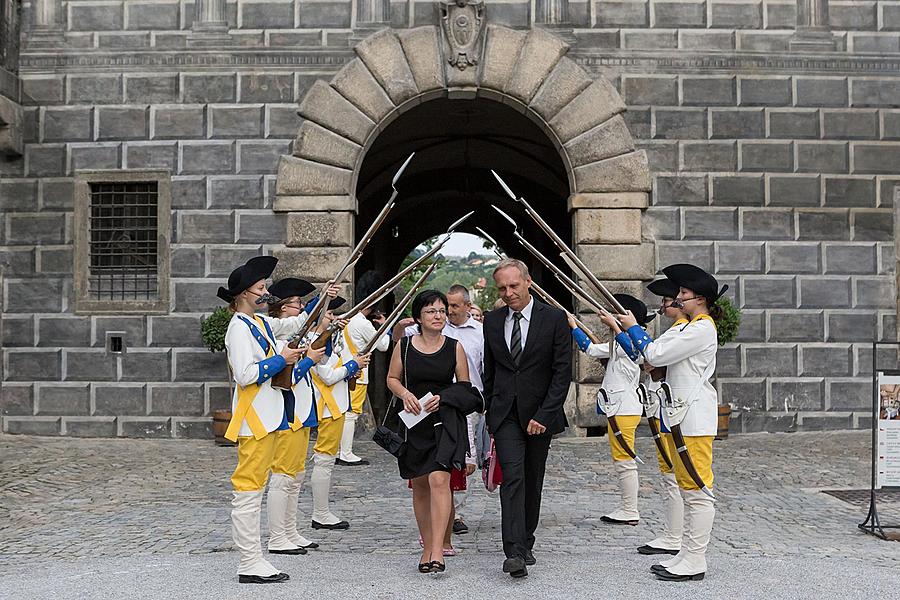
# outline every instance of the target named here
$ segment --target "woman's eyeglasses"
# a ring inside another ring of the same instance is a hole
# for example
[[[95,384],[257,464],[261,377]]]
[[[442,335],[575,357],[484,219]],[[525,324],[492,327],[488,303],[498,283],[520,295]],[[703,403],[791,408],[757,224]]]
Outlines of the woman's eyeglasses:
[[[446,316],[447,313],[445,309],[425,309],[421,311],[421,314],[430,317],[436,315]]]

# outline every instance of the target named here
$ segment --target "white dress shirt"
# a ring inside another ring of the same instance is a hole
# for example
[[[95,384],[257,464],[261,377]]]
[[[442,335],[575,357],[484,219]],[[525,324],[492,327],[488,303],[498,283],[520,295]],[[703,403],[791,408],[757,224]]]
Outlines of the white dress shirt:
[[[527,305],[520,311],[523,316],[520,320],[521,343],[523,351],[526,344],[530,321],[534,304],[534,298],[532,297]],[[508,307],[508,313],[505,320],[504,329],[505,339],[508,349],[510,345],[512,335],[514,320],[513,315],[515,311]]]

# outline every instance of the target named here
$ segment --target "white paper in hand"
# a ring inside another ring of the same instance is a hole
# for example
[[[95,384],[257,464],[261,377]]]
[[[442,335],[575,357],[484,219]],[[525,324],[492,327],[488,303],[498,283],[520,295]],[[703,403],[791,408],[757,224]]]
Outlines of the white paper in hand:
[[[430,392],[418,399],[419,404],[421,409],[419,414],[415,415],[405,409],[399,413],[400,418],[409,430],[426,418],[430,413],[425,411],[424,406],[427,401],[434,396]]]

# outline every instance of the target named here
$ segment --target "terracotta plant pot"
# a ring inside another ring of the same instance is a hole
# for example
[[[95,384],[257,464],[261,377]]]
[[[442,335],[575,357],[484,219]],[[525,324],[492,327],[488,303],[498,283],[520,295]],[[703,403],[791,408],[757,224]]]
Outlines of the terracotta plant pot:
[[[730,405],[718,405],[718,422],[716,440],[723,440],[728,438],[730,417],[732,412]]]
[[[215,410],[213,413],[213,431],[215,438],[215,444],[219,446],[235,446],[235,443],[229,440],[224,437],[232,416],[231,410]]]

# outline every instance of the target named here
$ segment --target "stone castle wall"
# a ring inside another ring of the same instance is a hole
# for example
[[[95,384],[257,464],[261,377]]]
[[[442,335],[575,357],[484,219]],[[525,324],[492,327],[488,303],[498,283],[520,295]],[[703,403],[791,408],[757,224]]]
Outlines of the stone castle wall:
[[[388,9],[337,1],[231,2],[224,5],[227,33],[194,26],[194,2],[72,1],[59,3],[58,20],[35,31],[36,2],[24,5],[18,99],[22,109],[23,155],[0,160],[0,260],[3,264],[3,430],[15,433],[184,437],[209,436],[211,410],[229,406],[224,362],[199,344],[199,317],[217,306],[215,291],[234,264],[258,253],[278,251],[288,236],[286,215],[272,211],[278,157],[289,153],[300,124],[296,106],[317,79],[328,79],[353,56],[351,44],[386,24],[364,20],[387,13],[394,28],[436,23],[431,2],[392,2]],[[655,240],[657,266],[688,260],[711,270],[730,287],[745,316],[739,342],[720,350],[717,382],[723,398],[739,410],[732,431],[862,427],[869,424],[871,341],[897,339],[892,189],[900,179],[900,2],[830,2],[833,51],[818,53],[797,49],[796,2],[538,2],[488,2],[489,22],[520,28],[544,25],[571,43],[570,59],[615,83],[629,107],[625,117],[639,147],[647,150],[653,181],[652,204],[643,215],[643,237]],[[164,168],[172,172],[171,313],[146,317],[73,314],[73,173],[80,169]],[[127,353],[111,356],[104,348],[106,330],[126,331]]]

